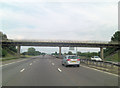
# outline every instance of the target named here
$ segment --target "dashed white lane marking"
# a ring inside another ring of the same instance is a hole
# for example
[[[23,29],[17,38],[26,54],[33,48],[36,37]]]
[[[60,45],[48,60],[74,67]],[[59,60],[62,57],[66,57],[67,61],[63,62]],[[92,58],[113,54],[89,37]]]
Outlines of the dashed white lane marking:
[[[92,68],[86,66],[80,65],[83,67],[94,70],[104,73],[115,76],[119,76],[118,75],[107,72],[99,70]]]
[[[0,67],[6,66],[12,64],[20,62],[27,60],[28,59],[23,59],[25,60],[22,60],[10,63],[2,65]]]
[[[63,72],[62,71],[59,67],[58,70],[59,72]]]
[[[24,67],[22,70],[19,71],[22,72],[26,69]]]
[[[53,62],[52,65],[55,65]]]
[[[32,65],[32,63],[29,64]]]

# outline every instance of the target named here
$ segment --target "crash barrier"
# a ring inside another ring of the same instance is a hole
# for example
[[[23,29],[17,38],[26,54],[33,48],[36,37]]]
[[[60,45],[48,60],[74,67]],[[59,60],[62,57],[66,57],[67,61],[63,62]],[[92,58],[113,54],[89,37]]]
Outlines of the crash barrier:
[[[81,64],[83,64],[87,66],[101,70],[113,73],[118,74],[120,74],[120,63],[107,62],[103,61],[97,61],[86,59],[81,59],[80,62],[81,60]]]

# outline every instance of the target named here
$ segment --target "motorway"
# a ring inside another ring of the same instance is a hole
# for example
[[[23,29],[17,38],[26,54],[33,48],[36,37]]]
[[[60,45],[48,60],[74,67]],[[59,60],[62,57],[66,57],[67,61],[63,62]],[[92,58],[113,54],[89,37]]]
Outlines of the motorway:
[[[44,55],[46,56],[39,56],[32,58],[28,58],[14,62],[7,63],[3,64],[2,69],[2,85],[5,86],[118,86],[118,77],[114,75],[109,74],[102,72],[87,68],[81,65],[80,67],[65,67],[61,65],[61,59],[57,59],[49,55]]]

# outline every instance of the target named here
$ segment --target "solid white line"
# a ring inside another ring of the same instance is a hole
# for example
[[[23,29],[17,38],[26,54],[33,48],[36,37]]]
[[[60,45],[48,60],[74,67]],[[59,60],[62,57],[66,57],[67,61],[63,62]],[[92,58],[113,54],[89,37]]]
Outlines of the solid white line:
[[[24,67],[22,70],[19,71],[22,72],[26,69]]]
[[[62,71],[59,67],[58,70],[59,72],[63,72]]]
[[[53,62],[52,65],[55,65]]]
[[[100,70],[93,68],[91,68],[86,66],[80,65],[83,67],[94,70],[104,73],[115,76],[120,76],[112,73],[111,73]]]
[[[27,60],[28,59],[23,59],[25,60],[22,60],[10,63],[2,65],[0,67],[6,66],[12,64],[20,62]]]
[[[32,63],[29,64],[32,65]]]

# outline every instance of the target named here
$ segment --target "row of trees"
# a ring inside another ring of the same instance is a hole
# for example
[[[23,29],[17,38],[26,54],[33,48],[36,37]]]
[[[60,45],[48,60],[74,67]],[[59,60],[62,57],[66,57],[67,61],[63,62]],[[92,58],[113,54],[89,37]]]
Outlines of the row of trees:
[[[105,50],[104,48],[105,56],[106,57],[110,55],[115,53],[115,52],[120,50],[120,47],[107,47]],[[115,42],[120,43],[120,31],[119,31],[115,32],[115,33],[111,38],[111,42]]]
[[[2,47],[0,47],[0,56],[4,57],[8,55],[10,53],[11,54],[15,54],[17,51],[16,46],[6,45],[2,45]],[[0,34],[0,40],[9,40],[7,37],[7,35],[2,33],[1,31]]]
[[[41,52],[35,50],[35,48],[28,48],[28,51],[27,52],[23,52],[22,55],[27,55],[34,56],[41,55],[45,55],[45,53],[41,53]]]
[[[97,52],[87,52],[81,53],[83,52],[77,52],[77,55],[80,56],[84,56],[89,58],[93,56],[99,56],[99,53]],[[68,53],[61,54],[64,55],[76,55],[76,53],[72,53],[71,51],[68,51]],[[59,55],[59,53],[55,52],[56,53],[52,53],[52,55]]]
[[[7,35],[2,33],[1,31],[0,33],[0,40],[8,40]]]
[[[72,53],[70,50],[69,52],[64,54],[69,55],[75,55],[80,56],[84,56],[89,58],[93,56],[99,56],[99,53],[97,52],[77,52],[77,55],[76,53]]]

